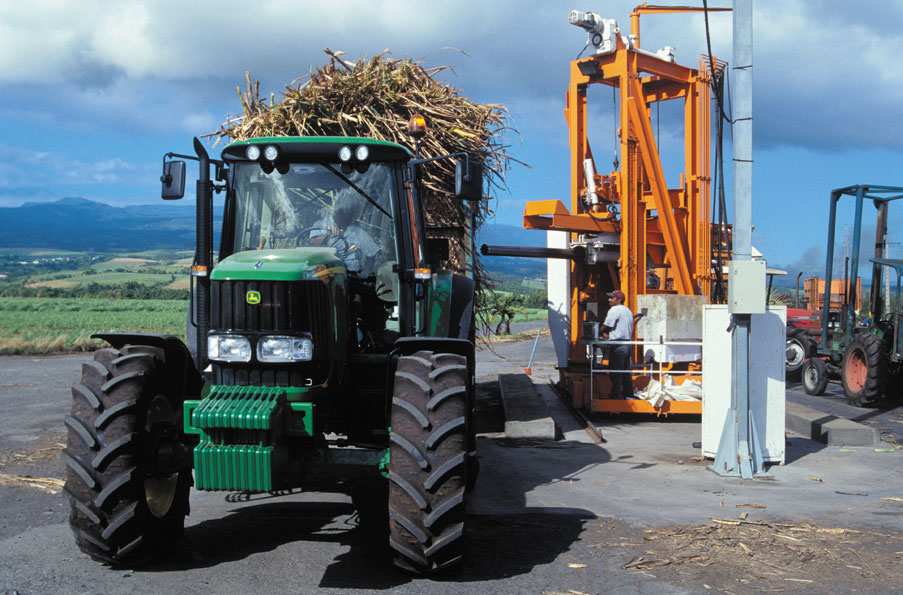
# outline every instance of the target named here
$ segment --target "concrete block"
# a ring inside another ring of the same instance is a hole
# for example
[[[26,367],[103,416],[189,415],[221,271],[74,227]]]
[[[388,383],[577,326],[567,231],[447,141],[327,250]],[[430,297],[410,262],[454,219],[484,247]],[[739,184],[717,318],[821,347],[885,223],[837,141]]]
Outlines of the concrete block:
[[[795,433],[816,441],[820,441],[832,446],[866,446],[876,444],[880,438],[876,429],[868,426],[787,401],[786,406],[786,428]]]
[[[517,374],[499,374],[499,386],[506,418],[505,429],[505,437],[516,438],[529,438],[555,440],[560,433],[545,403],[539,395],[531,379],[524,373]]]
[[[828,445],[835,446],[864,446],[873,445],[879,442],[880,437],[877,429],[842,418],[838,418],[822,423],[822,429],[826,438],[825,441]]]
[[[558,433],[553,418],[549,417],[531,421],[523,422],[516,421],[512,422],[505,421],[505,436],[508,438],[527,438],[553,440],[557,439]]]

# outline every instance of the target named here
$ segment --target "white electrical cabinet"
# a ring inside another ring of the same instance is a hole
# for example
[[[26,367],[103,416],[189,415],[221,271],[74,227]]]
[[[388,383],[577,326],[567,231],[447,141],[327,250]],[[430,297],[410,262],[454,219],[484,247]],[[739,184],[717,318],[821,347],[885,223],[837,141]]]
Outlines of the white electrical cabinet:
[[[735,314],[761,314],[766,312],[766,262],[761,260],[747,260],[743,261],[731,260],[729,264],[729,274],[728,299],[729,311]]]
[[[784,464],[785,451],[785,348],[786,306],[769,306],[764,314],[752,314],[749,338],[749,382],[750,406],[764,462]],[[702,414],[702,454],[710,459],[716,457],[727,414],[731,404],[731,380],[732,337],[728,329],[731,317],[727,305],[707,305],[704,310],[703,325],[703,391]]]

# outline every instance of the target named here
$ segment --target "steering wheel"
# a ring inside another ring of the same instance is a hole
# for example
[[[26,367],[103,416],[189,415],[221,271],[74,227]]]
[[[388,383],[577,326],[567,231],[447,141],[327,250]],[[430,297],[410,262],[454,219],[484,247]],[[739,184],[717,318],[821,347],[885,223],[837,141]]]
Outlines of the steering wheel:
[[[314,226],[303,229],[297,236],[296,247],[331,247],[335,248],[337,257],[343,260],[348,256],[351,251],[351,245],[342,233],[336,234],[326,228],[319,226]],[[321,232],[312,237],[323,237],[325,238],[316,244],[311,241],[313,232]]]

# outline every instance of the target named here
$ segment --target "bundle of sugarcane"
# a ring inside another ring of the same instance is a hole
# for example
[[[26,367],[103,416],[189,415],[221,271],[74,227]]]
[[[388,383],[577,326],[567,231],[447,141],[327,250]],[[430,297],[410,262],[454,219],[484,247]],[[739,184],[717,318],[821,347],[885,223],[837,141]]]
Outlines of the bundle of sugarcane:
[[[360,136],[390,141],[411,147],[414,143],[407,133],[407,124],[411,116],[418,114],[425,116],[429,132],[420,146],[421,156],[430,157],[463,151],[482,161],[489,188],[504,189],[506,171],[512,159],[507,155],[502,133],[511,130],[505,122],[509,112],[501,105],[476,103],[461,95],[457,89],[436,80],[435,75],[451,67],[425,68],[415,60],[390,58],[385,51],[369,59],[362,58],[353,63],[342,59],[343,52],[327,51],[329,63],[312,70],[309,76],[287,85],[278,102],[272,94],[268,101],[259,97],[259,83],[246,74],[247,90],[238,89],[243,113],[228,120],[211,136],[239,140],[263,136],[297,135],[302,136]],[[473,214],[475,229],[492,214],[487,200],[480,201],[479,207],[472,211],[453,197],[454,179],[454,160],[439,160],[424,164],[422,177],[428,237],[445,237],[451,239],[453,250],[447,265],[461,271],[469,256],[476,260],[465,232],[467,219]],[[477,265],[476,276],[483,277]]]

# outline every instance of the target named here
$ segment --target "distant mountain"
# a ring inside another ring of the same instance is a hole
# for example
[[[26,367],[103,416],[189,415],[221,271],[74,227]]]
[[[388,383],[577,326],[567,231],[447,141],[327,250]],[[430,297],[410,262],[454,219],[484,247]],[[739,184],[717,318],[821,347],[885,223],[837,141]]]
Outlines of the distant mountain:
[[[89,252],[138,251],[157,249],[193,250],[195,242],[195,207],[193,203],[162,202],[158,204],[118,207],[82,198],[68,197],[52,202],[28,202],[18,207],[0,208],[0,248],[42,248]],[[546,234],[542,231],[528,230],[512,225],[490,223],[483,226],[477,234],[477,248],[482,244],[528,246],[545,246]],[[483,263],[488,270],[520,275],[526,278],[545,276],[546,265],[544,259],[497,257],[484,257]],[[217,239],[221,228],[222,210],[214,208],[214,228]]]
[[[17,207],[0,209],[0,224],[3,230],[0,234],[0,248],[47,248],[77,251],[139,251],[155,249],[171,249],[178,250],[193,249],[195,241],[195,206],[191,204],[176,204],[172,203],[118,207],[81,198],[69,197],[54,202],[42,203],[29,202]],[[215,227],[217,236],[222,216],[215,214]]]

